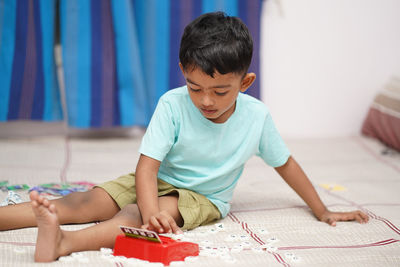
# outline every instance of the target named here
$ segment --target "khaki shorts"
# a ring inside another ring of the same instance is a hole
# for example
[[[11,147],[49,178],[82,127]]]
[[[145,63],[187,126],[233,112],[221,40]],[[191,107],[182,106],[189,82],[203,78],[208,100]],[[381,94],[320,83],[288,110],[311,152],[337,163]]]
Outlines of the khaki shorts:
[[[221,218],[221,215],[217,207],[209,200],[204,196],[195,192],[185,189],[177,188],[170,184],[162,180],[158,179],[158,197],[176,193],[179,195],[178,204],[178,209],[184,221],[184,225],[180,229],[188,230],[210,223]],[[128,204],[136,204],[135,174],[131,173],[120,177],[114,180],[99,185],[97,186],[104,189],[114,200],[121,209]]]

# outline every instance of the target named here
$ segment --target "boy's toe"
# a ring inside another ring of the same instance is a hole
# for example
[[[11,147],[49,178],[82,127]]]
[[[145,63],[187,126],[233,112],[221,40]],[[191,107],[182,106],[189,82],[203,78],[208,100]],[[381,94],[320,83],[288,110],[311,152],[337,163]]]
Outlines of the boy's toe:
[[[48,208],[50,205],[50,203],[48,199],[47,198],[43,198],[42,196],[42,205],[43,205]]]
[[[31,191],[29,195],[30,198],[33,202],[33,200],[37,200],[38,194],[36,191]]]

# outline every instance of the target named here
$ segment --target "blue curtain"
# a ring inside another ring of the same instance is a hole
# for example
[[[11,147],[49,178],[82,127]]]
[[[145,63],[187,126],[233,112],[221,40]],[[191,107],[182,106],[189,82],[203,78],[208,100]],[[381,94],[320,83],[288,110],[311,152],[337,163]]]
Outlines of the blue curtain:
[[[146,126],[160,96],[168,90],[183,85],[184,81],[178,65],[179,44],[184,27],[191,21],[202,13],[220,10],[232,16],[239,16],[248,26],[253,36],[255,45],[253,60],[250,70],[259,74],[259,31],[262,0],[86,0],[59,0],[60,28],[67,112],[66,116],[70,127],[83,128],[106,128],[118,126],[127,127],[135,125]],[[55,0],[44,0],[38,1],[28,0],[8,1],[0,0],[0,38],[0,81],[0,121],[27,118],[28,107],[32,106],[31,119],[53,120],[62,119],[53,57]],[[33,39],[36,43],[34,57],[37,67],[41,64],[47,67],[35,71],[35,83],[28,83],[33,80],[32,75],[23,71],[31,69],[34,60],[28,60],[22,55],[24,50],[29,55]],[[247,93],[259,98],[259,78]],[[40,29],[32,32],[29,22],[43,19]],[[44,110],[42,117],[38,116],[41,102]],[[44,58],[41,63],[37,63],[40,54]],[[43,39],[40,50],[38,42]],[[27,83],[32,89],[28,92]],[[18,43],[25,43],[25,48]],[[24,23],[25,28],[18,26]],[[13,12],[5,12],[6,8]],[[7,66],[3,72],[3,65]],[[24,105],[28,102],[33,104]]]
[[[54,46],[55,14],[55,1],[51,0],[0,0],[0,121],[23,119],[32,120],[53,121],[62,120],[62,112],[53,51]]]

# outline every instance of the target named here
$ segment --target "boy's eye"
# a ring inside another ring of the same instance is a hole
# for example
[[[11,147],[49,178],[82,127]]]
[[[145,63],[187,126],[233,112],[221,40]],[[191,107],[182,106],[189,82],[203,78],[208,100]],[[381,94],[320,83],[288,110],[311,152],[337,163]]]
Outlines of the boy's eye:
[[[191,88],[190,86],[190,90],[194,92],[199,92],[201,90],[199,89]]]
[[[227,94],[227,92],[214,92],[219,96],[223,96]]]

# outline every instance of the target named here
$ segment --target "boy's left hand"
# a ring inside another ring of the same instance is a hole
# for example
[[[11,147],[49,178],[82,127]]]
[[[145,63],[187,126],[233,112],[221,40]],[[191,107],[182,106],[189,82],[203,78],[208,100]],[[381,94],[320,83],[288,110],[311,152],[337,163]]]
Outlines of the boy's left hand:
[[[369,219],[368,215],[358,210],[357,211],[345,212],[332,212],[328,210],[327,210],[318,218],[320,221],[325,222],[332,226],[336,226],[336,222],[341,221],[356,221],[363,224],[363,223],[367,223]]]
[[[181,234],[183,233],[181,229],[180,229],[171,215],[166,211],[162,211],[158,213],[151,216],[146,224],[142,225],[142,227],[141,228],[149,230],[158,232],[159,233],[170,233]]]

